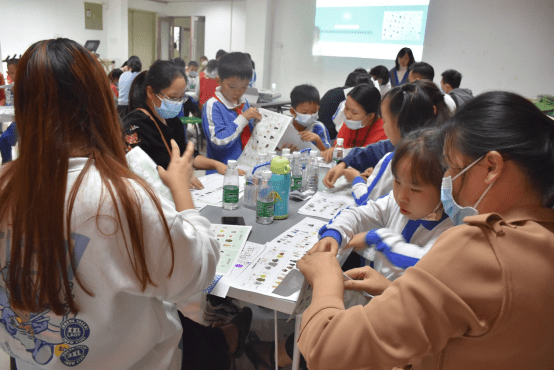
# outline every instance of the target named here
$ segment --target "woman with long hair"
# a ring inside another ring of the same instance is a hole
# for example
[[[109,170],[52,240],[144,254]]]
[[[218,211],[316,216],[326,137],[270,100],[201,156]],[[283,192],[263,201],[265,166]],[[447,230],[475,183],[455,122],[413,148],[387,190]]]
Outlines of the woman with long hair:
[[[222,367],[236,347],[237,335],[242,335],[237,325],[211,330],[218,331],[219,341],[213,346],[206,345],[205,329],[178,314],[174,304],[207,287],[213,279],[219,255],[219,246],[211,231],[210,223],[195,210],[187,184],[192,170],[192,144],[181,156],[177,144],[172,140],[172,156],[167,170],[160,169],[160,176],[173,193],[175,205],[160,197],[145,181],[131,172],[126,162],[117,111],[107,77],[97,59],[77,43],[67,39],[38,41],[28,49],[19,63],[14,92],[15,115],[20,126],[20,157],[0,169],[0,307],[2,311],[0,341],[21,368],[62,368],[66,366],[88,368],[179,368],[192,362],[189,348],[180,351],[179,342],[205,348],[192,352],[208,357],[217,351],[225,361],[216,365]],[[184,326],[187,336],[182,338]]]

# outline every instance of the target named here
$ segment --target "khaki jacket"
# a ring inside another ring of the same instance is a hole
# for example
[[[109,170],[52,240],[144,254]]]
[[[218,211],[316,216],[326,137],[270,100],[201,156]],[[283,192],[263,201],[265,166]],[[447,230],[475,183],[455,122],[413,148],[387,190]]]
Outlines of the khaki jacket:
[[[466,225],[455,227],[445,232],[426,255],[383,293],[364,307],[359,306],[344,310],[342,301],[335,297],[324,297],[313,300],[303,316],[299,346],[311,369],[347,369],[388,368],[410,364],[417,368],[448,369],[554,369],[554,209],[513,209],[502,215],[488,214],[465,218]]]

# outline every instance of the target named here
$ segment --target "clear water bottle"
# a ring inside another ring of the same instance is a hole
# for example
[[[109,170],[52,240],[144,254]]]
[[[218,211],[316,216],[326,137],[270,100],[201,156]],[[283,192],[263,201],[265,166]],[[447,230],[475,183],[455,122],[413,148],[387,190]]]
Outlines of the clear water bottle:
[[[282,156],[285,157],[287,155],[291,155],[291,152],[290,148],[286,148],[282,149]]]
[[[268,156],[267,161],[271,161],[273,158],[277,156],[277,155],[276,151],[270,151],[269,153],[268,151]]]
[[[291,191],[297,191],[302,192],[303,167],[302,164],[302,154],[296,151],[292,154],[291,179]]]
[[[245,176],[245,185],[243,199],[245,207],[256,211],[257,186],[259,183],[261,178],[261,174],[263,170],[269,170],[269,166],[263,166],[250,173]],[[267,154],[259,151],[258,156],[258,161],[256,167],[262,164],[267,162]]]
[[[223,209],[228,210],[234,210],[238,208],[239,192],[239,177],[237,168],[237,164],[236,160],[228,160],[228,167],[225,173],[223,183]]]
[[[344,144],[344,139],[342,138],[337,138],[336,143],[336,145],[333,151],[333,160],[334,164],[336,164],[341,160],[344,158],[344,147],[343,142]]]
[[[313,149],[310,153],[309,162],[306,169],[307,186],[307,190],[314,193],[318,191],[318,186],[319,164],[318,158],[319,156],[319,151]]]
[[[300,152],[302,156],[301,157],[300,162],[302,166],[302,175],[303,173],[302,182],[302,190],[306,190],[307,188],[307,166],[309,162],[309,154],[311,151],[311,149],[305,149],[300,151]]]
[[[274,217],[274,195],[271,183],[272,172],[269,170],[264,170],[262,173],[261,181],[258,186],[257,197],[256,222],[260,224],[267,225],[273,223]]]

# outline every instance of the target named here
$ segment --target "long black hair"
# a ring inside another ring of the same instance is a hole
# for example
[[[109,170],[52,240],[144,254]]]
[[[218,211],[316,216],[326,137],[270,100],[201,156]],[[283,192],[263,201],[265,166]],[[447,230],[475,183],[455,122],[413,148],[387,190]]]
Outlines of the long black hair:
[[[401,69],[400,68],[400,66],[398,62],[398,59],[403,57],[407,54],[406,53],[409,55],[410,59],[409,63],[408,64],[408,69],[410,68],[413,63],[415,63],[415,61],[412,50],[410,48],[406,47],[405,47],[401,49],[400,49],[395,60],[395,65],[397,70]]]
[[[131,111],[137,108],[147,108],[147,94],[146,90],[148,86],[152,87],[155,94],[157,94],[171,85],[176,78],[183,77],[186,82],[186,77],[184,71],[172,62],[159,60],[151,66],[149,70],[144,71],[135,77],[130,89],[130,94],[129,107]]]
[[[471,162],[491,151],[497,151],[506,159],[514,161],[527,175],[530,181],[543,197],[543,205],[547,207],[554,207],[554,121],[541,112],[535,105],[525,98],[511,92],[494,91],[481,94],[458,109],[451,119],[441,126],[441,135],[443,144],[447,150],[443,152],[448,157],[452,150],[460,153]]]

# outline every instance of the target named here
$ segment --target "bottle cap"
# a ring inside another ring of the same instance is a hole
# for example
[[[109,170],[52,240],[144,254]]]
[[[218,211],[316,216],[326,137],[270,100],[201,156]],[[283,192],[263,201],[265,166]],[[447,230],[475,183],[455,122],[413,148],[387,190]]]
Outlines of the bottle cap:
[[[271,151],[269,153],[268,151],[268,155],[271,156],[269,157],[276,156],[276,151]]]
[[[265,179],[270,179],[272,175],[272,172],[268,170],[264,170],[262,173],[262,178]]]
[[[296,151],[292,153],[292,157],[296,159],[301,157],[301,153],[297,151]]]
[[[337,138],[337,145],[341,145],[342,146],[344,142],[344,138]]]
[[[283,156],[285,154],[290,154],[291,152],[290,148],[284,148],[282,151]]]
[[[237,161],[235,160],[228,160],[228,161],[227,165],[232,168],[235,168],[237,165]]]
[[[279,156],[275,156],[271,161],[271,172],[275,174],[288,174],[290,171],[290,164],[288,159],[284,157]]]
[[[320,152],[317,150],[311,150],[310,153],[310,157],[319,157]]]

